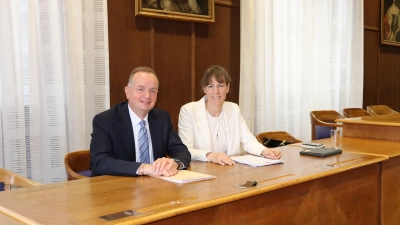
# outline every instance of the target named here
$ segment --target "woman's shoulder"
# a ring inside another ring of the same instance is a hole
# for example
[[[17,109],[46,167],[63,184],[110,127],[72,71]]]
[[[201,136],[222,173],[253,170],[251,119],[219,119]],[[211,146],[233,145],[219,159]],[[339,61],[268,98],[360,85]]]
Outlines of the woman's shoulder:
[[[181,108],[182,109],[188,110],[191,109],[200,108],[204,107],[204,102],[203,98],[198,101],[195,101],[184,104]]]
[[[190,102],[185,104],[181,107],[180,111],[180,115],[186,115],[190,114],[191,115],[195,115],[197,111],[201,111],[202,109],[198,107],[198,102]]]
[[[196,107],[196,103],[198,102],[191,102],[184,104],[181,108],[181,110],[188,110]]]

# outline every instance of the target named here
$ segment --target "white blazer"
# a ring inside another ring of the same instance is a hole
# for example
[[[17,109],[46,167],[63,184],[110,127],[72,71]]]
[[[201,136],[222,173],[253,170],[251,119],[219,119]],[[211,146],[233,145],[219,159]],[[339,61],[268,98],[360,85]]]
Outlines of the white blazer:
[[[186,104],[181,107],[178,124],[179,130],[179,135],[182,141],[188,148],[191,154],[192,161],[198,160],[199,161],[209,161],[205,155],[209,152],[213,152],[211,145],[211,137],[209,125],[207,117],[204,97],[199,100],[199,101]],[[223,111],[226,125],[227,125],[227,155],[239,154],[241,149],[240,143],[242,145],[243,149],[249,153],[260,156],[262,151],[265,147],[257,141],[257,140],[249,130],[237,104],[230,102],[224,102],[223,107]]]

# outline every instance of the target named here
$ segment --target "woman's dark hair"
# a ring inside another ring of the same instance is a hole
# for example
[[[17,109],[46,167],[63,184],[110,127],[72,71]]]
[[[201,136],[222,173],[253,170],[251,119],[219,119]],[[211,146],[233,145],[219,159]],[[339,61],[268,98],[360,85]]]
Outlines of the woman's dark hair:
[[[231,78],[226,70],[222,67],[217,65],[212,65],[214,66],[209,67],[204,73],[200,83],[202,89],[208,85],[211,81],[213,77],[214,77],[217,82],[222,83],[230,84],[231,82]]]

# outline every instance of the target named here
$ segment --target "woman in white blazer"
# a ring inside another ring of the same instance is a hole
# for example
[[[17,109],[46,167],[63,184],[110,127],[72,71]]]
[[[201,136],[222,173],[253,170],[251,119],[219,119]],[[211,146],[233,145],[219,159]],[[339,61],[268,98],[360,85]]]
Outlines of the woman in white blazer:
[[[205,71],[201,83],[205,96],[198,101],[189,103],[181,107],[178,124],[179,130],[179,135],[183,142],[188,148],[192,157],[192,161],[209,161],[223,165],[232,165],[236,163],[228,156],[240,153],[241,143],[244,150],[251,154],[273,159],[279,159],[281,155],[280,151],[276,149],[269,149],[260,144],[249,130],[237,104],[230,102],[225,102],[226,96],[229,90],[231,79],[225,69],[219,66],[212,66]]]

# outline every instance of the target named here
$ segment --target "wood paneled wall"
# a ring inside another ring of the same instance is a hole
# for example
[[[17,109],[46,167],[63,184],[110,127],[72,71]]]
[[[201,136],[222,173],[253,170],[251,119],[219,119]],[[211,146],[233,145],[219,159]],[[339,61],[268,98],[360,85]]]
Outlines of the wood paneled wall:
[[[174,125],[177,130],[178,118],[180,107],[186,103],[200,99],[203,95],[199,84],[202,74],[210,66],[216,64],[226,67],[233,80],[227,100],[238,103],[239,95],[240,51],[240,0],[234,0],[216,1],[215,8],[215,23],[209,24],[178,21],[135,16],[135,0],[108,0],[109,47],[110,69],[110,95],[111,106],[125,100],[124,88],[127,83],[130,72],[137,66],[148,66],[154,69],[159,79],[160,85],[156,107],[169,111]]]
[[[238,103],[239,94],[240,52],[240,0],[232,0],[216,1],[215,10],[216,22],[211,24],[195,23],[134,16],[135,0],[108,0],[109,41],[111,106],[125,99],[124,88],[131,70],[135,67],[143,65],[151,67],[156,71],[160,81],[160,90],[156,107],[164,109],[169,111],[176,129],[180,107],[188,102],[198,100],[202,95],[199,82],[204,70],[211,65],[218,64],[225,67],[233,78],[228,100]],[[400,47],[389,46],[380,44],[380,0],[364,0],[364,82],[363,107],[378,104],[385,104],[400,112]]]
[[[389,46],[380,44],[380,32],[381,0],[364,0],[364,82],[363,105],[364,108],[369,105],[383,104],[387,105],[400,113],[400,47]]]

